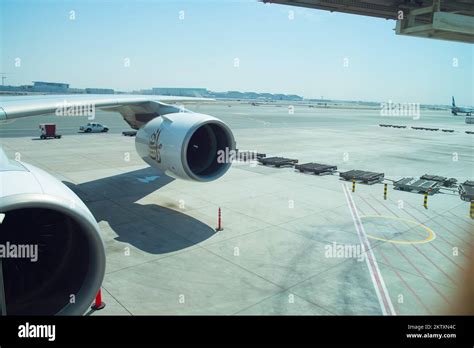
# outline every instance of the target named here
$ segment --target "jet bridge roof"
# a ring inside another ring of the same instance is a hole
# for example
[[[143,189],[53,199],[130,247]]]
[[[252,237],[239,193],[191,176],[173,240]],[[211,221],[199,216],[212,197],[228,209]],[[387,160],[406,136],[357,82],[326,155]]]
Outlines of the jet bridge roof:
[[[357,0],[261,0],[265,3],[271,3],[309,8],[374,17],[397,20],[396,34],[474,43],[474,0]]]

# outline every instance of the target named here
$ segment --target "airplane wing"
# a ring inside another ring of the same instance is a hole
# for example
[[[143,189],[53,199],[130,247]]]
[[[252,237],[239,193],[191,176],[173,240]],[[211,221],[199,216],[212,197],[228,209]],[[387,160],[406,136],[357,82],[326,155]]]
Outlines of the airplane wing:
[[[47,95],[25,96],[16,96],[0,97],[0,120],[8,120],[22,117],[35,116],[49,114],[55,114],[59,116],[95,116],[95,109],[100,109],[110,111],[115,111],[121,114],[126,122],[134,129],[138,129],[153,118],[169,113],[182,112],[190,112],[182,107],[181,104],[209,101],[213,101],[215,99],[172,96],[128,95]]]

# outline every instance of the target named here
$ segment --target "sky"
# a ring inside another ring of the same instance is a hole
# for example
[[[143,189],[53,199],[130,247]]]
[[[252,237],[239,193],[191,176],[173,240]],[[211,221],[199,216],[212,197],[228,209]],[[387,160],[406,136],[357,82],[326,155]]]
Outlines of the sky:
[[[320,98],[375,101],[413,102],[435,104],[449,104],[454,94],[458,105],[474,105],[474,48],[471,44],[394,35],[395,21],[368,17],[263,3],[253,0],[134,0],[87,0],[71,1],[49,0],[0,0],[0,72],[6,73],[5,85],[29,84],[33,81],[65,82],[76,88],[97,87],[128,91],[158,87],[202,87],[214,91],[231,90],[295,94],[308,98]]]

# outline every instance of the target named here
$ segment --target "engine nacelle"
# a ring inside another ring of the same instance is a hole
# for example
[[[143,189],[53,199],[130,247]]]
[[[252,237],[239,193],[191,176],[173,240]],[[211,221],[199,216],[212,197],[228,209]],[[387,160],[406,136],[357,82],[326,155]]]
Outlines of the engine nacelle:
[[[105,271],[105,251],[98,224],[84,203],[67,187],[55,178],[44,171],[28,164],[7,160],[0,150],[1,169],[0,174],[0,240],[2,254],[0,260],[3,273],[4,298],[0,298],[0,310],[8,315],[82,315],[87,311],[102,283]]]
[[[209,115],[187,112],[180,112],[163,115],[150,121],[137,132],[135,143],[137,152],[143,160],[151,166],[156,168],[171,177],[205,182],[214,180],[220,177],[230,168],[231,164],[222,154],[235,149],[235,141],[232,133],[228,126],[220,120]]]

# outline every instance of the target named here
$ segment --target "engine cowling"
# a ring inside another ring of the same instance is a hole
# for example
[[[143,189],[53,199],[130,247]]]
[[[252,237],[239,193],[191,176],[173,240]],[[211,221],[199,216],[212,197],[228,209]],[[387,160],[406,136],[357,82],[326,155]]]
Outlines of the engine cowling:
[[[105,253],[99,227],[94,217],[82,201],[67,187],[55,178],[44,171],[28,164],[4,159],[0,173],[0,211],[1,215],[0,232],[0,242],[2,254],[0,259],[4,291],[4,298],[0,298],[0,310],[8,315],[82,315],[88,309],[102,283],[105,271]]]
[[[205,182],[214,180],[220,177],[230,168],[231,164],[223,154],[235,150],[235,140],[229,127],[219,119],[205,114],[185,112],[162,115],[150,121],[137,132],[135,143],[137,152],[143,160],[151,166],[156,168],[171,177]]]

